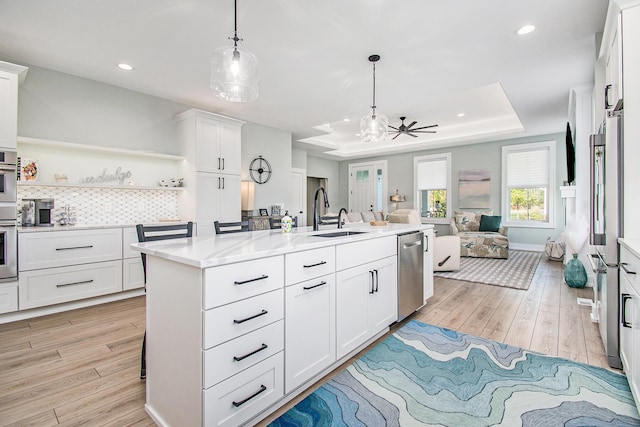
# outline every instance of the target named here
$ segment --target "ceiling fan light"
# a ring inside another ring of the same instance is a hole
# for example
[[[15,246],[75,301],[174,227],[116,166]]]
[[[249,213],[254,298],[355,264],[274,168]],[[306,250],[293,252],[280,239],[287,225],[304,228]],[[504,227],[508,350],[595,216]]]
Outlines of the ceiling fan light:
[[[210,89],[218,98],[233,102],[248,102],[253,101],[258,98],[259,94],[258,79],[258,61],[254,54],[238,46],[230,46],[220,48],[215,50],[211,62]]]
[[[378,113],[364,116],[360,122],[360,127],[361,131],[360,133],[361,139],[365,142],[381,142],[387,139],[388,133],[388,119],[385,115]]]

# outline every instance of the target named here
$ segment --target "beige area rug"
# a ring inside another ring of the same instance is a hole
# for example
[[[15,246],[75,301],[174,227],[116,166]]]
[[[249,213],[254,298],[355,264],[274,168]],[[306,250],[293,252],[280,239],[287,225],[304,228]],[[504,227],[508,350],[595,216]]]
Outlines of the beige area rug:
[[[510,250],[508,259],[461,257],[460,264],[460,270],[452,272],[434,272],[434,276],[506,287],[524,290],[528,289],[537,267],[542,256],[541,252]]]

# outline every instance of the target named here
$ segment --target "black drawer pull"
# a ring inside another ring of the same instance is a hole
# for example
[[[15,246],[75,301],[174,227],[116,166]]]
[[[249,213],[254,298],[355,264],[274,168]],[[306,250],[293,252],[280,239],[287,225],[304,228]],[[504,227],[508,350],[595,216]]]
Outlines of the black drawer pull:
[[[321,283],[312,286],[304,287],[303,288],[304,290],[308,290],[316,288],[324,285],[328,283],[324,281],[319,282]]]
[[[628,328],[632,328],[632,325],[628,322],[626,320],[626,303],[627,301],[632,299],[631,295],[629,294],[623,294],[625,293],[621,294],[621,322],[622,326]]]
[[[93,245],[88,245],[84,246],[68,247],[60,248],[56,248],[56,251],[70,250],[77,249],[82,249],[93,248]]]
[[[256,278],[243,281],[234,281],[235,286],[236,285],[240,285],[252,282],[266,279],[269,276],[265,275],[261,275],[263,276]]]
[[[258,391],[252,395],[243,400],[238,402],[234,401],[232,403],[234,407],[238,407],[242,405],[250,400],[254,398],[263,392],[267,390],[267,386],[261,385],[259,391]]]
[[[240,361],[259,352],[264,350],[268,348],[268,345],[267,345],[263,343],[260,348],[257,349],[245,355],[238,357],[239,356],[235,356],[232,358],[236,361]]]
[[[326,261],[322,261],[320,262],[315,264],[307,265],[303,265],[304,268],[310,268],[326,264],[328,263]]]
[[[620,263],[620,267],[624,270],[624,272],[631,275],[635,275],[637,273],[634,271],[630,271],[626,266],[629,264],[627,263]]]
[[[245,322],[256,318],[267,314],[269,312],[268,311],[263,309],[261,312],[255,315],[242,319],[239,320],[235,318],[233,322],[236,324],[240,324]]]
[[[67,283],[61,284],[57,284],[56,287],[58,288],[75,285],[91,283],[93,282],[93,278],[89,280],[82,281]]]
[[[369,271],[369,272],[371,276],[370,282],[371,284],[371,291],[370,289],[369,294],[373,294],[375,293],[374,280],[374,273],[373,271]]]

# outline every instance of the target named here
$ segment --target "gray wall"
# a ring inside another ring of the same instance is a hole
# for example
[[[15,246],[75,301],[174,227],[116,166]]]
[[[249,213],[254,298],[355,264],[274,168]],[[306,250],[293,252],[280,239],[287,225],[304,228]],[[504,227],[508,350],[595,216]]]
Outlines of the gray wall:
[[[191,107],[181,104],[114,86],[38,67],[30,66],[27,76],[19,91],[18,122],[18,135],[29,137],[100,146],[134,149],[169,154],[180,154],[176,142],[176,126],[171,117]]]
[[[307,177],[324,178],[328,179],[328,186],[327,190],[330,207],[327,211],[337,213],[341,207],[347,207],[348,203],[343,203],[341,193],[347,191],[342,189],[347,186],[347,181],[342,181],[340,178],[340,163],[336,161],[317,157],[307,156]]]
[[[414,200],[413,189],[413,158],[417,156],[451,152],[452,160],[452,184],[451,193],[452,208],[457,210],[458,198],[458,174],[460,170],[479,169],[489,169],[491,173],[491,207],[497,215],[501,213],[501,180],[502,146],[552,140],[556,141],[556,197],[555,201],[556,213],[555,224],[557,228],[551,229],[513,227],[509,228],[509,239],[514,243],[537,245],[544,244],[548,236],[555,239],[564,228],[564,209],[558,188],[566,178],[566,155],[564,147],[564,134],[554,134],[522,138],[452,147],[448,149],[440,149],[346,161],[340,162],[339,175],[342,184],[338,202],[346,206],[348,199],[348,165],[377,159],[388,159],[388,188],[390,193],[399,188],[401,194],[406,194],[406,201],[401,207],[412,208]],[[439,235],[450,234],[448,225],[436,225]]]
[[[270,209],[271,204],[284,203],[285,209],[289,209],[291,205],[291,170],[292,164],[291,141],[291,133],[274,128],[248,122],[242,126],[242,171],[241,176],[242,180],[250,180],[248,168],[252,160],[260,155],[268,161],[272,167],[272,176],[265,184],[255,184],[255,210],[262,208]]]

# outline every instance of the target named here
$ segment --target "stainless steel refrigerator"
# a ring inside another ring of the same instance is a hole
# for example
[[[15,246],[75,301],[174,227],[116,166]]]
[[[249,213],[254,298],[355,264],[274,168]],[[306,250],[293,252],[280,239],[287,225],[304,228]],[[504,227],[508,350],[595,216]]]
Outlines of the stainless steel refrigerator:
[[[593,321],[598,321],[600,333],[608,359],[609,365],[616,368],[622,368],[619,352],[619,304],[618,261],[619,247],[618,238],[623,236],[622,181],[623,115],[622,102],[614,110],[609,112],[599,134],[590,136],[591,179],[590,192],[590,242],[595,248],[595,252],[590,255],[591,268],[596,278],[594,285],[594,297],[598,317]]]

